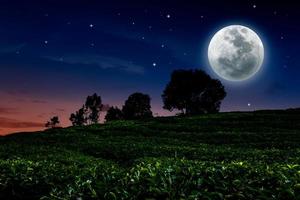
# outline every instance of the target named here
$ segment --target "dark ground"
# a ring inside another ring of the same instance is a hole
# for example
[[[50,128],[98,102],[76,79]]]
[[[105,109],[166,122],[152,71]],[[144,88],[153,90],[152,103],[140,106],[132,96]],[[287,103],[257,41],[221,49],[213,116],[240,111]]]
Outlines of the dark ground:
[[[300,199],[300,110],[287,110],[285,111],[268,111],[224,113],[191,117],[165,117],[142,121],[117,121],[101,125],[48,130],[34,133],[21,133],[0,137],[0,199],[154,199]]]

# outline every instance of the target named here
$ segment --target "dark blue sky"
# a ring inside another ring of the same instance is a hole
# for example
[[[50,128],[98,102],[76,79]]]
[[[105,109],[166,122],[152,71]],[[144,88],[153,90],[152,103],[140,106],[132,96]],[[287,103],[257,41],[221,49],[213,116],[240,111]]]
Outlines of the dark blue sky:
[[[208,43],[215,32],[226,25],[239,24],[252,28],[261,38],[264,44],[266,56],[261,70],[255,77],[242,83],[231,83],[221,79],[228,93],[222,105],[222,111],[237,110],[249,110],[269,108],[300,107],[300,72],[299,63],[300,5],[294,1],[279,1],[275,3],[268,1],[187,1],[105,1],[98,0],[58,1],[8,1],[2,0],[0,6],[0,96],[0,114],[23,121],[29,116],[36,121],[43,121],[53,114],[60,114],[66,124],[70,112],[78,108],[88,94],[96,92],[102,96],[104,103],[121,106],[130,93],[138,91],[148,93],[152,98],[152,107],[156,113],[169,114],[162,109],[161,94],[173,70],[181,68],[196,68],[206,70],[213,78],[220,78],[210,70],[207,58]],[[7,110],[15,109],[15,115]],[[47,106],[46,111],[40,111]],[[62,113],[57,113],[58,108]]]

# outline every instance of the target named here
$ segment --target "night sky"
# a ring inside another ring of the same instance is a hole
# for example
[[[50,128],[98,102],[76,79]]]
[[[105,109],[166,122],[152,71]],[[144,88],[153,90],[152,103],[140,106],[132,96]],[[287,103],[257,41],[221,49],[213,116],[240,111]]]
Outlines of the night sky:
[[[282,1],[277,3],[268,1],[217,1],[119,1],[84,0],[72,1],[21,1],[3,0],[0,4],[0,126],[0,134],[19,131],[37,130],[42,129],[45,122],[54,115],[59,115],[63,126],[69,126],[69,114],[80,108],[87,96],[95,92],[101,95],[104,104],[121,106],[130,94],[137,91],[149,94],[152,99],[152,110],[155,115],[169,115],[174,114],[162,109],[161,94],[170,77],[171,72],[176,69],[202,69],[214,78],[220,79],[225,86],[227,96],[221,105],[221,111],[234,111],[300,107],[300,62],[299,58],[300,34],[300,6],[294,1]],[[226,25],[239,24],[249,27],[257,33],[264,43],[265,57],[261,70],[251,79],[238,83],[234,83],[221,79],[212,71],[208,62],[207,53],[208,44],[214,33]]]

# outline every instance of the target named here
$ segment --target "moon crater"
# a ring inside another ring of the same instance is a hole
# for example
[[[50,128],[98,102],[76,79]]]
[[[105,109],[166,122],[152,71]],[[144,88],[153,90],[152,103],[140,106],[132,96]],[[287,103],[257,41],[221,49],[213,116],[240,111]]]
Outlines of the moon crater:
[[[247,27],[239,25],[232,25],[224,28],[217,32],[213,37],[210,42],[208,50],[208,56],[210,64],[215,73],[221,77],[227,80],[234,81],[240,81],[248,79],[254,75],[260,68],[263,62],[264,54],[264,48],[261,40],[256,33]]]

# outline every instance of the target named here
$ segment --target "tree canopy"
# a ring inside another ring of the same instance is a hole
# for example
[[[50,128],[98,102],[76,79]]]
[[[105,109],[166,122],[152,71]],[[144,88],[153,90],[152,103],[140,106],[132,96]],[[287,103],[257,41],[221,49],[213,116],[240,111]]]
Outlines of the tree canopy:
[[[71,114],[70,118],[69,118],[73,126],[81,126],[85,124],[86,123],[85,112],[85,108],[83,105],[82,108],[81,108],[77,111],[76,112]]]
[[[206,113],[215,113],[219,111],[221,103],[221,101],[225,98],[226,94],[224,87],[220,81],[212,78],[202,70],[175,70],[171,75],[171,80],[167,85],[162,95],[163,102],[164,104],[163,108],[171,111],[175,109],[179,110],[183,113],[187,115],[192,115]]]
[[[87,124],[95,124],[99,122],[100,112],[103,106],[102,102],[101,97],[95,93],[92,95],[87,97],[84,105],[79,110],[74,113],[71,114],[69,119],[74,126],[81,126]]]
[[[151,99],[150,99],[149,95],[141,93],[136,92],[136,93],[131,94],[125,102],[125,104],[122,109],[123,114],[125,119],[141,119],[148,118],[152,117],[151,105],[150,104]]]
[[[123,119],[123,114],[121,110],[117,107],[113,107],[113,106],[109,108],[106,114],[105,119],[108,123],[108,121],[119,120]]]
[[[100,112],[103,105],[102,102],[101,97],[94,93],[93,95],[89,96],[86,98],[85,107],[87,115],[87,121],[89,124],[93,124],[98,123],[100,115]]]

